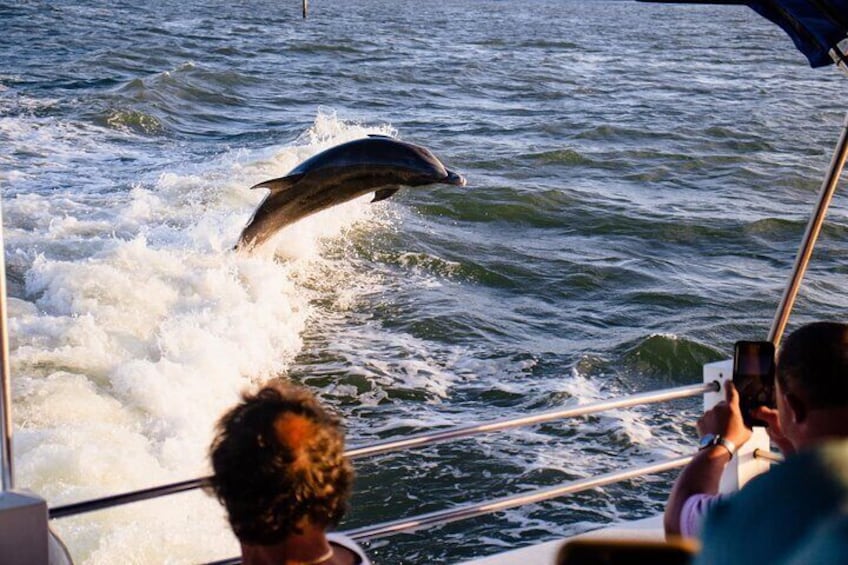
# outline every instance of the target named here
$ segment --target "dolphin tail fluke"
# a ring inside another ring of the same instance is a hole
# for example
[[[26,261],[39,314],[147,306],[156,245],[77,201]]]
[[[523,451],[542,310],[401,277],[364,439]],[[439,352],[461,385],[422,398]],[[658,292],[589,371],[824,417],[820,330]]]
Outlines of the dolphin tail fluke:
[[[264,181],[251,187],[251,189],[264,188],[270,189],[273,192],[285,190],[293,186],[305,175],[299,173],[265,181]]]

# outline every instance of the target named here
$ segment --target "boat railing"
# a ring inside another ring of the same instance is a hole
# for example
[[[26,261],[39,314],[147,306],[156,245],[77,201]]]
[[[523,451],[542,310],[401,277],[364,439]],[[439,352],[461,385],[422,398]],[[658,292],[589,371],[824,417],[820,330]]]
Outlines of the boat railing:
[[[630,479],[663,472],[684,466],[692,459],[692,454],[633,468],[616,471],[569,482],[556,486],[479,503],[473,503],[411,517],[358,528],[345,530],[340,532],[357,541],[365,541],[416,530],[429,526],[435,526],[505,510],[519,506],[541,502],[566,495],[573,494]],[[208,563],[205,565],[235,565],[241,562],[240,556]]]
[[[708,374],[705,366],[705,383],[689,385],[641,393],[521,416],[426,432],[348,449],[345,454],[352,459],[421,447],[480,434],[495,432],[570,418],[580,417],[611,410],[670,401],[702,395],[717,395],[721,388],[720,380],[722,373],[713,371]],[[524,505],[531,504],[643,476],[660,473],[684,466],[691,460],[692,455],[686,455],[567,482],[559,485],[477,503],[470,503],[420,515],[343,531],[356,541],[369,540],[488,514]],[[203,477],[50,508],[48,514],[51,520],[201,488],[208,484],[210,477]],[[768,450],[758,449],[753,457],[774,458]],[[211,565],[226,565],[238,563],[239,557],[215,562]]]
[[[721,396],[722,382],[727,373],[728,361],[704,366],[704,383],[656,390],[521,416],[420,433],[348,449],[345,454],[352,459],[422,447],[471,436],[589,415],[622,408],[659,403],[703,395],[705,407],[714,404]],[[664,472],[684,466],[692,459],[692,455],[685,455],[576,480],[554,486],[487,501],[460,505],[442,510],[343,531],[347,535],[357,541],[364,541],[488,514],[524,505],[536,503],[635,478]],[[48,519],[58,519],[201,488],[209,484],[209,476],[48,508]],[[748,458],[749,464],[758,458],[765,465],[781,459],[769,451],[768,445],[760,442],[749,451]],[[747,480],[735,471],[730,473],[728,491],[738,487],[737,482]],[[240,562],[240,558],[232,557],[208,565],[232,565]]]
[[[352,459],[428,446],[437,443],[571,418],[575,418],[612,410],[671,401],[703,395],[705,407],[711,405],[723,396],[721,390],[729,365],[729,360],[704,366],[704,383],[645,392],[520,416],[425,432],[404,437],[390,439],[346,450],[346,455]],[[517,494],[498,499],[460,505],[438,511],[348,530],[342,532],[357,541],[369,540],[474,517],[551,499],[643,476],[660,473],[684,466],[691,460],[692,455],[685,455],[568,482],[555,486]],[[209,476],[53,507],[47,509],[47,519],[58,519],[201,488],[209,484]],[[746,459],[750,463],[758,459],[767,466],[774,456],[769,452],[768,441],[757,443]],[[230,558],[213,564],[221,565],[238,563],[240,558]],[[748,480],[740,476],[738,481],[734,474],[732,482]]]
[[[509,419],[502,419],[417,434],[396,439],[390,439],[364,446],[348,449],[344,455],[353,459],[421,447],[480,434],[500,431],[570,418],[579,417],[615,409],[662,402],[702,395],[719,389],[719,382],[712,382],[678,387],[624,396],[618,398],[542,412]],[[208,484],[210,476],[183,481],[49,508],[49,519],[56,519],[187,491],[203,487]]]

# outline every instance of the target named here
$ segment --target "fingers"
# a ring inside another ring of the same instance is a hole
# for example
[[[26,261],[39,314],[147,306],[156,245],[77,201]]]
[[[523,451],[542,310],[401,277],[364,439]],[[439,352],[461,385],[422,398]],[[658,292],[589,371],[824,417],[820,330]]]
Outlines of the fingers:
[[[742,442],[747,441],[751,434],[751,429],[746,426],[742,412],[740,401],[740,395],[732,380],[728,379],[725,383],[727,402],[731,415],[729,419],[727,432],[728,436],[733,435],[732,441],[742,440]],[[741,446],[741,443],[736,444]]]
[[[751,409],[751,417],[765,422],[768,428],[772,430],[780,430],[779,412],[776,409],[765,406],[759,406]]]
[[[740,410],[740,395],[730,379],[724,382],[726,400],[721,401],[703,414],[698,420],[696,426],[701,437],[708,433],[718,434],[739,446],[745,443],[751,436],[751,430],[745,427]]]
[[[728,418],[729,413],[726,401],[721,401],[703,414],[697,421],[696,427],[701,437],[707,433],[721,434]]]
[[[764,420],[770,424],[777,421],[778,417],[778,413],[776,409],[771,408],[764,406],[760,406],[752,408],[751,413],[752,417],[756,419]]]
[[[732,380],[729,379],[725,381],[726,402],[731,406],[739,406],[739,394]]]
[[[791,440],[784,435],[780,423],[777,410],[772,408],[762,406],[754,408],[751,412],[753,417],[764,421],[767,425],[766,431],[771,440],[780,450],[785,456],[792,453],[796,450]]]

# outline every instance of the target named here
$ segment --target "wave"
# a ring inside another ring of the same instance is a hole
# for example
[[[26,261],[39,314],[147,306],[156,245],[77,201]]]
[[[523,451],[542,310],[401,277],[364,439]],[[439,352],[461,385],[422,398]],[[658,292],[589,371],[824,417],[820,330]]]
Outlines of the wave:
[[[707,345],[693,340],[666,334],[653,334],[622,346],[619,358],[621,362],[620,366],[623,370],[632,372],[654,380],[659,380],[668,383],[685,383],[698,382],[704,364],[726,358],[727,354]]]
[[[100,122],[105,126],[126,132],[131,132],[143,135],[157,136],[165,133],[166,129],[162,121],[153,115],[136,110],[131,109],[127,110],[114,109],[107,112],[101,117]]]

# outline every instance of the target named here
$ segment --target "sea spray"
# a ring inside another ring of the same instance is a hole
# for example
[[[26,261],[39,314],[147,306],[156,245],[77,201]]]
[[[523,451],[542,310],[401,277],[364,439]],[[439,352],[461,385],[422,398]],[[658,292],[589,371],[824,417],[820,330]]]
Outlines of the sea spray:
[[[82,221],[70,215],[72,206],[44,232],[32,231],[36,250],[26,271],[24,295],[11,310],[16,435],[15,454],[20,480],[56,505],[208,474],[206,451],[216,419],[237,400],[239,392],[285,374],[302,346],[301,334],[308,323],[312,291],[298,284],[317,263],[323,239],[337,236],[370,213],[365,201],[357,201],[322,213],[278,235],[271,253],[249,258],[230,252],[225,242],[238,236],[238,222],[249,214],[250,186],[264,166],[241,154],[236,178],[221,181],[220,163],[161,173],[152,185],[138,184],[112,208],[89,209],[84,197],[77,207]],[[219,541],[200,553],[193,546],[184,559],[211,559],[234,547],[216,505],[201,493],[192,493],[179,503],[164,500],[58,521],[56,526],[80,562],[117,562],[134,556],[144,562],[166,562],[176,543],[168,521],[191,522],[184,544],[200,530],[218,533]],[[361,136],[368,130],[319,114],[315,127],[320,144],[283,146],[273,150],[273,165],[284,168],[330,144]],[[9,203],[14,215],[22,213],[23,200]],[[62,243],[71,237],[80,243],[66,252]],[[214,184],[222,184],[219,197],[214,195]],[[104,234],[104,221],[116,228]],[[135,522],[146,524],[135,535]]]

